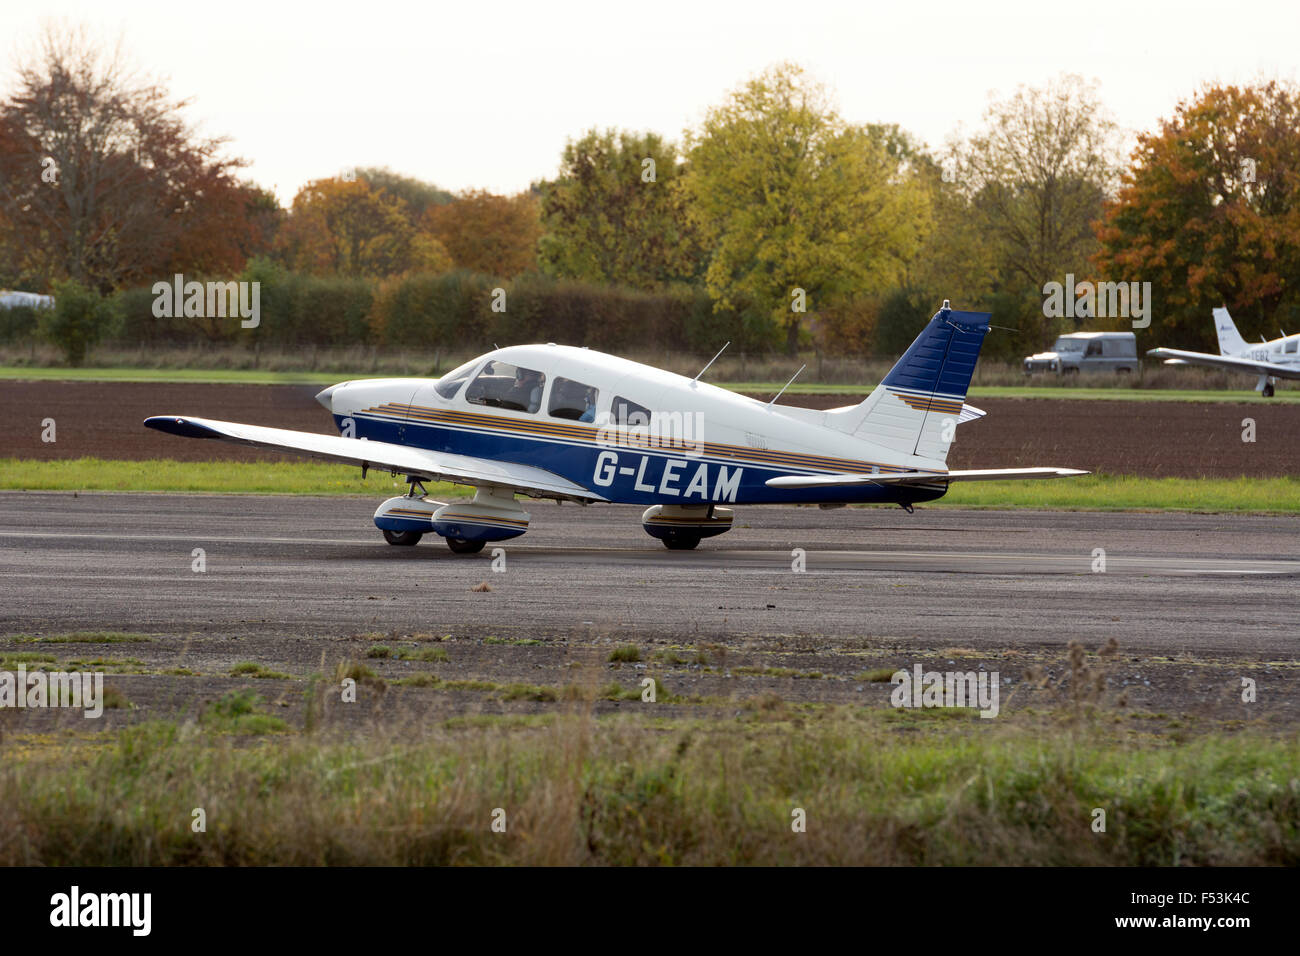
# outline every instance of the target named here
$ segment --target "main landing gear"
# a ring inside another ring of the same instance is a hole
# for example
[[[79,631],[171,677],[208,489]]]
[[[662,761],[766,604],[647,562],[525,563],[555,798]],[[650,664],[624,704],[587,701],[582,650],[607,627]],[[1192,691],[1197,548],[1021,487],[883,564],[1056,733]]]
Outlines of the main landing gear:
[[[458,554],[470,554],[480,552],[484,547],[486,542],[483,540],[469,540],[451,537],[446,537],[446,543],[451,551]]]
[[[413,547],[429,532],[443,537],[452,553],[473,554],[483,551],[486,542],[506,540],[525,533],[531,516],[516,503],[511,489],[488,486],[478,487],[473,501],[448,504],[429,498],[421,480],[409,477],[410,494],[389,499],[380,505],[374,515],[374,521],[388,543],[395,546]]]
[[[643,528],[648,534],[661,540],[668,550],[690,550],[695,548],[703,538],[721,534],[731,529],[733,517],[732,509],[708,505],[695,506],[655,505],[646,510],[642,517]]]
[[[387,529],[382,529],[382,533],[385,539],[390,545],[403,546],[413,546],[419,543],[423,536],[423,533],[412,531],[394,531]]]

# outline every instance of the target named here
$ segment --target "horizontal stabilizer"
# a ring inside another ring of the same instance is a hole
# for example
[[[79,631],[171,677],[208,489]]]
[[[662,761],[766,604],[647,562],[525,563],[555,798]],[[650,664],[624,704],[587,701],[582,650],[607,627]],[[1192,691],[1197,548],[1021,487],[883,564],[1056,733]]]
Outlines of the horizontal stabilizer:
[[[826,475],[796,475],[775,477],[764,482],[768,486],[778,488],[799,488],[826,487],[869,484],[908,485],[958,481],[985,481],[1071,477],[1087,474],[1089,472],[1075,469],[1043,467],[1027,468],[952,471],[944,473],[912,472],[884,475],[846,473]]]
[[[576,499],[584,501],[607,501],[604,497],[551,472],[532,466],[427,450],[398,444],[182,416],[155,416],[144,421],[146,427],[185,437],[215,439],[258,447],[265,447],[300,455],[384,469],[426,480],[440,479],[462,484],[510,488],[527,495]]]

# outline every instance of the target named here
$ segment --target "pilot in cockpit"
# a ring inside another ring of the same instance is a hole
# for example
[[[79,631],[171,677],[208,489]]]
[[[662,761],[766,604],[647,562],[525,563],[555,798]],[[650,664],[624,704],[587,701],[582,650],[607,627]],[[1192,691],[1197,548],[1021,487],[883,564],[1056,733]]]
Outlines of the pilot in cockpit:
[[[529,369],[517,368],[514,383],[510,393],[510,399],[529,413],[535,413],[540,408],[544,379],[540,373]]]

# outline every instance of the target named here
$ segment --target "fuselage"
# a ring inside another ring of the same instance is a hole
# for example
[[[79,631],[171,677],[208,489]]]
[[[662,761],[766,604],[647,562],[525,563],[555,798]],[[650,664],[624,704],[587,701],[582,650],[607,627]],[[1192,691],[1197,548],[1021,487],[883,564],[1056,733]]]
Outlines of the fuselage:
[[[1300,335],[1292,335],[1252,345],[1235,353],[1233,357],[1259,362],[1267,362],[1278,365],[1291,366],[1300,366]]]
[[[794,503],[912,503],[940,498],[947,490],[944,462],[889,450],[835,425],[843,414],[768,404],[684,376],[591,350],[557,345],[528,345],[492,351],[438,379],[397,378],[348,381],[332,387],[319,395],[343,435],[538,467],[565,478],[614,502],[671,505]],[[887,474],[919,471],[935,472],[936,483],[903,487],[877,485],[808,489],[773,489],[764,483],[775,476],[846,472]]]

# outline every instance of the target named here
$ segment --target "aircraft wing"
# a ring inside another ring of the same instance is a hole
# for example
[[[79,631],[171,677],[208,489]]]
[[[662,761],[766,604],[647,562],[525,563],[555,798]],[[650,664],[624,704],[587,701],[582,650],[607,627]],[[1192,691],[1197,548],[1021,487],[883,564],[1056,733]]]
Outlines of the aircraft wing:
[[[1043,467],[1028,468],[951,471],[946,473],[910,472],[884,475],[847,473],[826,475],[801,475],[781,476],[769,479],[764,483],[768,486],[779,488],[803,488],[867,484],[871,483],[897,485],[922,484],[950,481],[984,481],[1070,477],[1088,474],[1088,472],[1074,469]]]
[[[1236,357],[1163,348],[1158,348],[1147,351],[1148,356],[1164,359],[1166,364],[1191,365],[1201,365],[1290,379],[1300,379],[1300,365],[1285,365]]]
[[[551,472],[532,466],[428,450],[397,444],[183,416],[156,416],[144,420],[145,427],[186,437],[214,439],[258,447],[267,447],[299,455],[391,470],[424,480],[443,480],[472,485],[493,485],[507,487],[529,496],[565,498],[583,501],[608,501],[604,497]]]

